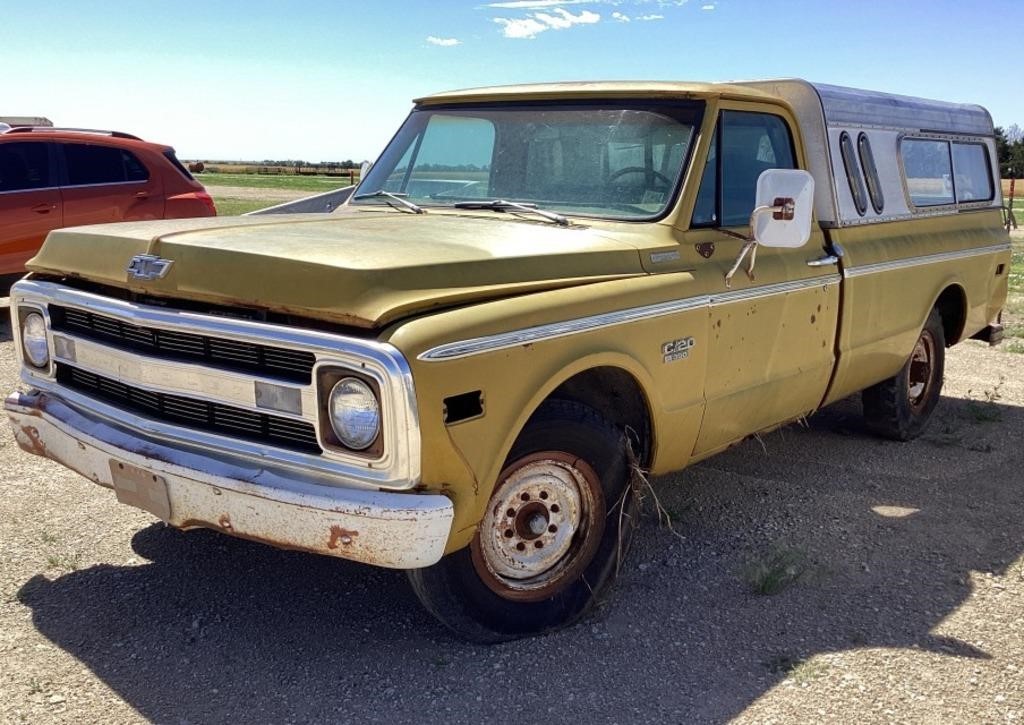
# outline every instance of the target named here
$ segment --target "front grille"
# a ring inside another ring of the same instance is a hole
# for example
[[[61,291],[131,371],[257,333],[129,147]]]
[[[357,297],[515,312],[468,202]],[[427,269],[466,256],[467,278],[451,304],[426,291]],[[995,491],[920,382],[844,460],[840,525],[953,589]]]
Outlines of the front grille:
[[[182,396],[154,392],[135,387],[58,362],[56,366],[57,381],[66,387],[125,409],[165,422],[301,452],[320,454],[322,450],[317,440],[314,426],[309,422],[280,417]]]
[[[148,356],[178,361],[197,362],[225,370],[259,374],[305,384],[311,383],[315,357],[313,353],[197,334],[138,326],[85,310],[50,304],[49,309],[53,329],[100,342],[122,350],[142,353]]]

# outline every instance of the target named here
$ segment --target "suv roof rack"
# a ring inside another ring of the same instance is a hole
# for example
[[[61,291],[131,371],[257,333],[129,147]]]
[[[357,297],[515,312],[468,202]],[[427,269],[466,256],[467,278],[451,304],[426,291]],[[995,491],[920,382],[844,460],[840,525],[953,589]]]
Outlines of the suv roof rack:
[[[72,132],[102,135],[118,138],[136,140],[142,140],[140,137],[119,131],[83,128],[61,127],[27,126],[20,126],[9,129],[6,133],[57,132]]]

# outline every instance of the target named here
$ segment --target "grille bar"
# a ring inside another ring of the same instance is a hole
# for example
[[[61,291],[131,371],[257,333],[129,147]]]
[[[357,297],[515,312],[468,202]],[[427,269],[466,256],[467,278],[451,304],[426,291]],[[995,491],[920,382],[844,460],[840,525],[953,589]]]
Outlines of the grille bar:
[[[308,422],[285,418],[191,398],[154,392],[138,388],[62,363],[56,363],[57,383],[105,402],[166,422],[246,440],[268,444],[300,452],[322,454],[313,425]]]
[[[50,304],[49,309],[53,329],[96,341],[127,351],[143,353],[148,356],[177,361],[197,362],[229,371],[252,373],[310,385],[316,359],[314,354],[310,352],[257,344],[190,333],[138,326],[107,316],[80,309]]]

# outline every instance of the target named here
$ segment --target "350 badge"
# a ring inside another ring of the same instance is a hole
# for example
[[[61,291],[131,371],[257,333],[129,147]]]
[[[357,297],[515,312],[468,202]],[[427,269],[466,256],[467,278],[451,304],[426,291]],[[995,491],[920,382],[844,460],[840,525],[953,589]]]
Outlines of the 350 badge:
[[[685,337],[678,339],[666,342],[662,346],[663,362],[668,363],[684,359],[688,357],[690,350],[695,346],[695,341],[693,337]]]

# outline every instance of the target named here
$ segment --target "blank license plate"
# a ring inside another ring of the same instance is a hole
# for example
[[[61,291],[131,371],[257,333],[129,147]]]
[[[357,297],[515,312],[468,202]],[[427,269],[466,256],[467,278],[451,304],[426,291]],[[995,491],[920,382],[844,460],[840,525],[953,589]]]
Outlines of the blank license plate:
[[[164,520],[169,520],[171,513],[166,481],[163,477],[128,463],[110,459],[110,466],[113,484],[118,501],[147,511]]]

